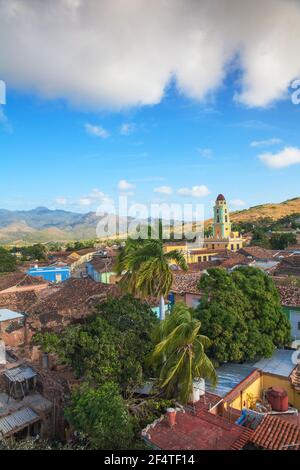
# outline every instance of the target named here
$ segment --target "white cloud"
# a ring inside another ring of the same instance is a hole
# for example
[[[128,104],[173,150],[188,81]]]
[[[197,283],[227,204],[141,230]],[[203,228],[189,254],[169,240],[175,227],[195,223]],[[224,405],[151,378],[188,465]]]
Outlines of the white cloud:
[[[80,197],[75,203],[76,206],[77,202],[80,206],[93,206],[101,204],[112,204],[113,202],[109,195],[101,191],[97,188],[95,188],[87,195]]]
[[[118,185],[118,189],[123,192],[131,190],[135,188],[135,185],[131,183],[124,179],[123,179],[119,181]]]
[[[97,137],[106,138],[110,135],[109,134],[102,126],[97,125],[93,125],[89,123],[87,123],[86,122],[85,127],[86,132]]]
[[[159,103],[162,98],[167,85],[173,77],[179,91],[190,97],[202,100],[221,86],[228,73],[235,69],[240,69],[240,80],[236,85],[235,99],[249,106],[265,106],[285,96],[289,83],[300,75],[300,3],[292,0],[254,0],[247,2],[236,0],[175,0],[169,1],[127,0],[118,1],[104,0],[53,0],[49,2],[39,2],[35,0],[0,0],[0,64],[1,76],[11,88],[33,91],[47,98],[64,98],[76,105],[99,108],[118,108]]]
[[[208,148],[198,148],[197,151],[201,157],[207,158],[211,158],[213,156],[213,152],[212,149]]]
[[[230,200],[229,203],[231,206],[238,207],[242,207],[246,205],[246,202],[244,200],[238,199],[232,199],[234,200]]]
[[[194,186],[191,188],[182,188],[178,189],[177,193],[183,196],[202,197],[207,196],[210,192],[207,186],[203,185],[199,185],[201,186]]]
[[[264,153],[259,155],[259,157],[263,163],[270,167],[275,169],[287,167],[296,164],[300,164],[300,149],[295,147],[286,147],[280,151],[276,153]]]
[[[171,195],[173,191],[171,187],[169,186],[162,186],[154,188],[154,192],[163,194],[167,195]]]
[[[68,199],[64,197],[58,197],[55,199],[55,203],[59,205],[66,205],[68,203]]]
[[[123,123],[120,128],[120,134],[126,136],[134,132],[135,128],[135,124],[131,123]]]
[[[281,139],[277,138],[271,138],[269,139],[263,140],[259,140],[253,141],[250,143],[250,147],[263,147],[280,144],[282,141]]]

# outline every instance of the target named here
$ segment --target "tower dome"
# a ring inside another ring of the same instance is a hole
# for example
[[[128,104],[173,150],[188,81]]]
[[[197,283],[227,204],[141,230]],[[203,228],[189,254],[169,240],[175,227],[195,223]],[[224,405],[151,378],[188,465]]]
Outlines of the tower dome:
[[[225,198],[223,194],[219,194],[217,197],[216,201],[222,201],[220,200],[225,201]]]

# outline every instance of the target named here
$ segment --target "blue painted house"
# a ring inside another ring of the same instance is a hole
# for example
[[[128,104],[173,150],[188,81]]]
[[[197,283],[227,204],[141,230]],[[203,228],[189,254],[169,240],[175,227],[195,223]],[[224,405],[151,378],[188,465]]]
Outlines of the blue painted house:
[[[50,266],[40,267],[36,267],[30,268],[27,272],[28,275],[42,277],[44,280],[49,281],[54,283],[58,283],[67,280],[71,275],[71,271],[69,266],[57,266],[54,265]]]
[[[99,282],[110,284],[111,283],[115,283],[115,278],[116,274],[113,270],[114,260],[111,258],[103,258],[96,255],[92,260],[87,263],[86,266],[88,276],[94,280],[94,281]]]

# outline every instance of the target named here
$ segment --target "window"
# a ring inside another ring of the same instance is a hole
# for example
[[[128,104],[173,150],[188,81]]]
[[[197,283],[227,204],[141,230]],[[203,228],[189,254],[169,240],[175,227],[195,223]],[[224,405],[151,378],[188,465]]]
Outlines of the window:
[[[238,243],[237,245],[237,249],[241,248],[240,247]]]
[[[212,245],[212,249],[215,249],[215,245],[213,243]]]
[[[298,322],[298,330],[300,330],[300,322]]]
[[[201,262],[201,258],[202,257],[198,256],[198,262]]]
[[[207,261],[207,256],[203,256],[203,261]]]
[[[211,262],[212,257],[210,254],[208,257],[209,262],[210,260]]]
[[[226,224],[228,222],[228,218],[226,214],[225,219]]]
[[[231,245],[231,249],[233,252],[234,249],[234,245],[232,243]]]
[[[219,216],[217,216],[217,223],[221,222],[220,221]]]

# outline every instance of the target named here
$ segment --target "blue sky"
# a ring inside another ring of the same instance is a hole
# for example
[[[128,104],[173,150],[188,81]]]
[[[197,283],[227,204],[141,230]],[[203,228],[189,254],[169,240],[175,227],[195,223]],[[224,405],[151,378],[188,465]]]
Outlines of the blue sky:
[[[214,199],[220,191],[226,196],[232,211],[266,202],[278,202],[300,195],[300,106],[292,103],[290,85],[293,80],[300,77],[299,34],[300,6],[292,0],[254,0],[248,12],[240,2],[219,0],[217,11],[213,6],[213,1],[174,0],[171,11],[166,3],[141,6],[146,0],[117,2],[91,0],[88,4],[78,0],[54,0],[51,7],[45,3],[15,1],[13,5],[0,0],[0,79],[7,83],[7,103],[0,108],[0,207],[10,209],[28,209],[40,206],[85,212],[96,209],[100,201],[116,198],[120,192],[128,194],[131,202],[195,202],[204,204],[208,217]],[[289,21],[278,22],[279,17]],[[247,23],[242,21],[247,14]]]
[[[1,179],[0,192],[1,207],[12,209],[32,208],[42,204],[48,207],[85,211],[95,208],[95,201],[89,205],[87,200],[92,190],[96,189],[112,197],[117,197],[119,180],[127,180],[132,201],[145,202],[155,201],[198,202],[210,205],[215,196],[220,192],[224,193],[234,209],[266,202],[278,202],[299,195],[300,165],[293,165],[282,168],[270,168],[257,157],[265,151],[277,152],[286,146],[300,147],[300,108],[287,99],[265,109],[250,109],[233,101],[234,86],[229,82],[227,87],[217,94],[211,102],[200,103],[182,96],[171,86],[160,104],[131,109],[125,112],[87,112],[72,108],[62,101],[48,101],[29,95],[8,91],[5,111],[8,121],[0,130]],[[183,196],[176,192],[181,188],[190,188],[203,185],[207,187],[209,194],[202,197]],[[105,130],[107,134],[103,137],[87,132],[86,124]],[[164,186],[172,188],[172,195],[166,195],[153,190]]]

